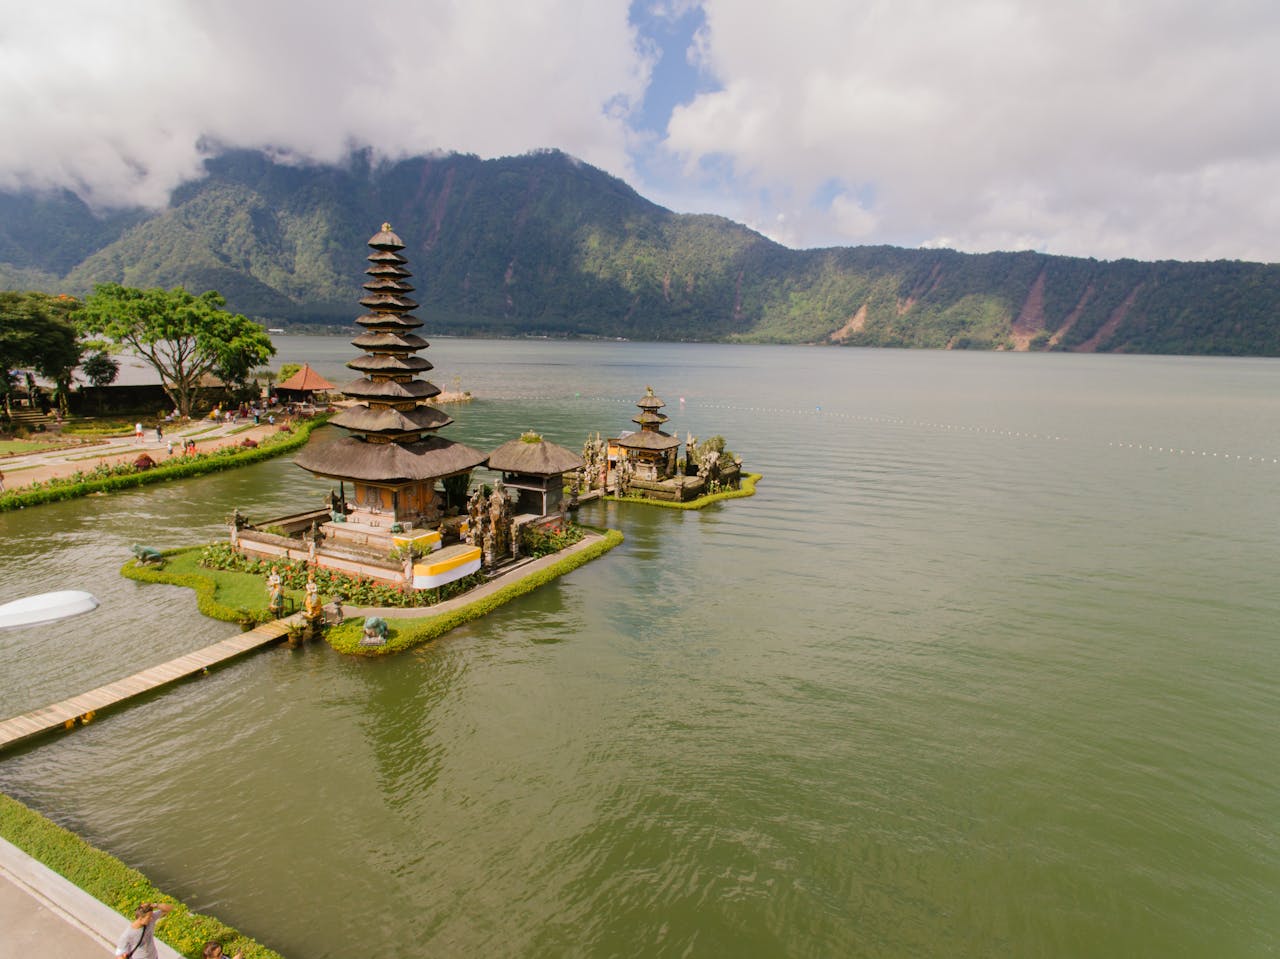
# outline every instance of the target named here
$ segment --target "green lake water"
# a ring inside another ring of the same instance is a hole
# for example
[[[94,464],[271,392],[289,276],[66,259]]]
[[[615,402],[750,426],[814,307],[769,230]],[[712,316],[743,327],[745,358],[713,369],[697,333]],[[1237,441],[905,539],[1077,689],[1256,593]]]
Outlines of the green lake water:
[[[626,543],[604,557],[423,649],[382,661],[350,661],[321,646],[266,652],[0,758],[0,788],[133,865],[195,908],[216,914],[294,959],[356,956],[1247,957],[1280,954],[1280,802],[1277,490],[1280,486],[1280,361],[442,339],[426,351],[437,385],[474,391],[444,435],[488,450],[530,428],[575,449],[589,432],[626,429],[647,384],[666,401],[672,433],[720,434],[762,479],[756,496],[689,513],[627,504],[588,504],[581,520],[623,530]],[[191,592],[118,577],[134,541],[164,548],[219,538],[233,506],[258,519],[320,504],[328,488],[283,458],[223,475],[0,515],[0,600],[52,589],[91,589],[103,606],[82,618],[0,635],[0,714],[32,709],[229,636],[236,628],[198,616]],[[280,361],[309,361],[336,383],[356,351],[342,338],[276,337]]]

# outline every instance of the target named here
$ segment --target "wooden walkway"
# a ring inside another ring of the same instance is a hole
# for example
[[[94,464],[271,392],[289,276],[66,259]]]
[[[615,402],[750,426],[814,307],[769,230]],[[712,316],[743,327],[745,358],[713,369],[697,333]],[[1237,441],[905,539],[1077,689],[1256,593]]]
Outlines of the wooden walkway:
[[[286,635],[291,624],[301,620],[301,613],[265,624],[236,636],[55,704],[0,722],[0,750],[31,737],[61,728],[71,729],[92,719],[97,711],[122,703],[152,690],[172,683],[280,640]]]

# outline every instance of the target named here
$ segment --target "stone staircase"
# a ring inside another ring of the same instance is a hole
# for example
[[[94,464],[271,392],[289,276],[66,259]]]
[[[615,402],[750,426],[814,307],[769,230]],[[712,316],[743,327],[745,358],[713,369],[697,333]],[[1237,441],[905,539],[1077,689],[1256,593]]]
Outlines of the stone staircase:
[[[56,429],[57,424],[56,419],[52,413],[47,415],[42,413],[37,409],[14,407],[10,418],[11,428],[15,430],[24,429],[29,432],[37,432]]]

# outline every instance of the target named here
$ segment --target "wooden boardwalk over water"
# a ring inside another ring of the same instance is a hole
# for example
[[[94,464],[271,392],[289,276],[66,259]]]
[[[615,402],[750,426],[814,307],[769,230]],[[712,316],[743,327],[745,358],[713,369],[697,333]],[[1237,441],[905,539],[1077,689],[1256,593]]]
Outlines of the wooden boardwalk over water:
[[[82,723],[98,711],[117,705],[133,698],[281,640],[293,622],[301,620],[301,613],[262,625],[252,630],[52,705],[0,722],[0,750],[31,737],[61,728],[72,729],[78,720]]]

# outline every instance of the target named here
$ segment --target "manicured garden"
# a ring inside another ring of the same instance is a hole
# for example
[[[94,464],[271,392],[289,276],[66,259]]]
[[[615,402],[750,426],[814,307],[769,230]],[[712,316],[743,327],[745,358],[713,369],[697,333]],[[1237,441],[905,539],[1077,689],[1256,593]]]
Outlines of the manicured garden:
[[[81,497],[92,493],[109,492],[245,466],[298,449],[305,444],[312,430],[326,422],[328,417],[322,415],[281,429],[254,446],[229,446],[206,452],[171,457],[157,464],[146,455],[147,466],[142,456],[133,462],[118,464],[102,464],[86,471],[77,471],[69,476],[40,481],[0,494],[0,512]]]

